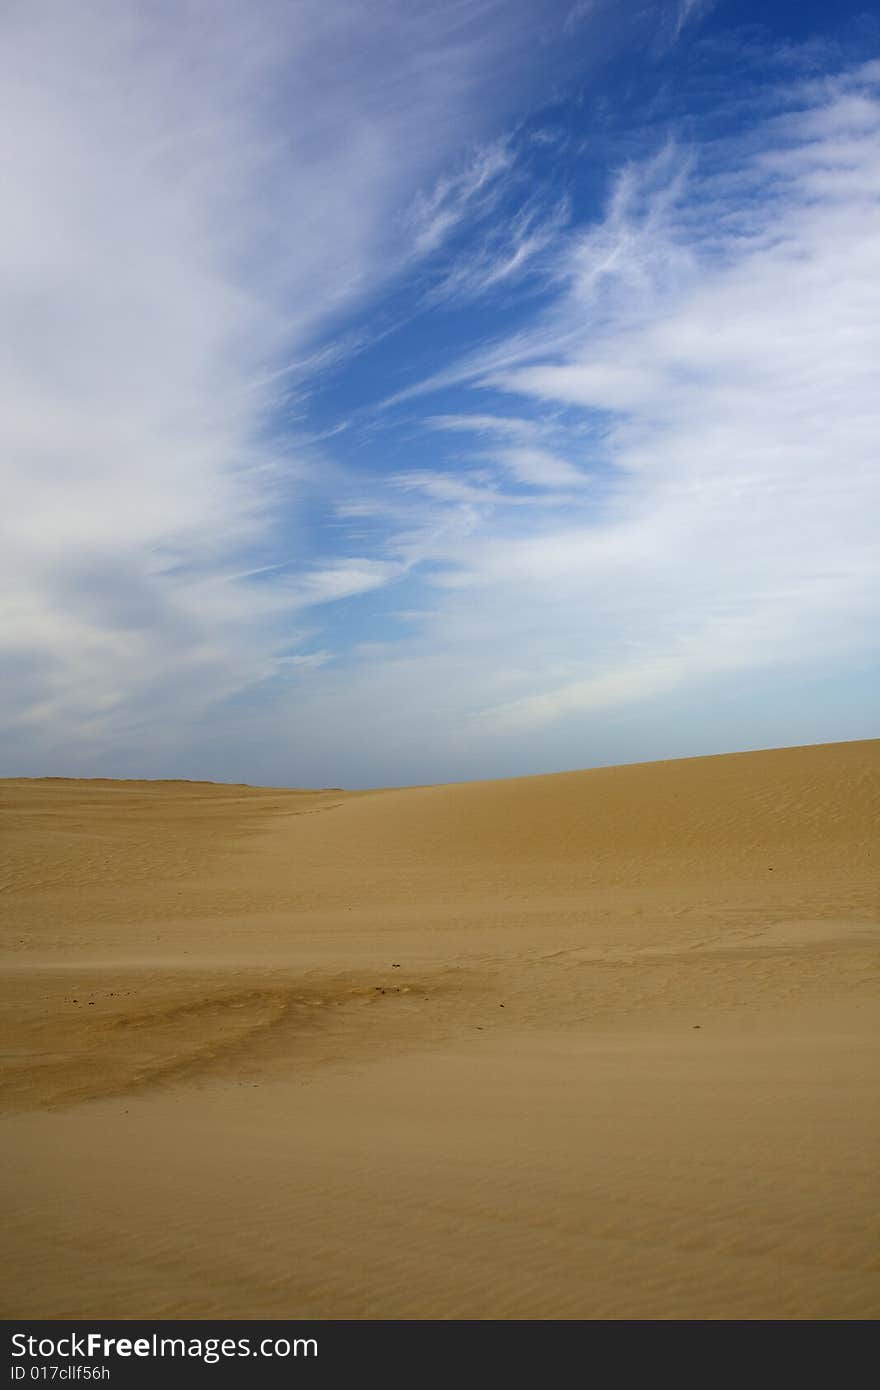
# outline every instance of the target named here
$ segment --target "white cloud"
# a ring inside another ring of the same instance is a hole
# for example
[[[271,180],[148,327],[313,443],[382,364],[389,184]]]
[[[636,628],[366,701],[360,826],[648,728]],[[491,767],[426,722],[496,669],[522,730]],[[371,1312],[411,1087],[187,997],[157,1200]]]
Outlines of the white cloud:
[[[674,25],[673,40],[677,40],[684,28],[702,18],[715,4],[717,0],[678,0],[677,6],[674,18]]]
[[[509,470],[516,479],[522,483],[544,488],[565,488],[582,485],[586,480],[585,474],[571,462],[545,449],[530,447],[500,449],[494,456],[502,466]]]
[[[577,680],[543,680],[544,689],[503,710],[504,718],[530,722],[595,708],[736,668],[760,667],[870,650],[876,635],[878,564],[872,517],[876,515],[880,332],[880,209],[869,193],[878,170],[878,145],[866,125],[864,141],[846,155],[858,168],[857,188],[842,189],[823,176],[821,200],[811,171],[832,175],[842,164],[832,145],[790,151],[786,190],[768,189],[749,237],[695,260],[691,274],[682,282],[680,245],[669,246],[673,298],[661,279],[635,323],[629,293],[632,270],[622,266],[623,309],[619,324],[610,306],[603,328],[566,363],[525,366],[496,375],[495,383],[512,392],[610,414],[613,421],[603,453],[620,477],[614,519],[600,526],[487,548],[478,571],[484,583],[521,577],[546,594],[560,583],[595,609],[581,623],[585,649]],[[638,644],[638,660],[620,652],[621,635]],[[804,121],[811,137],[817,120]]]
[[[436,429],[477,433],[499,434],[503,436],[523,437],[530,438],[536,433],[537,427],[533,420],[520,417],[501,416],[489,414],[430,415],[423,423],[431,428]]]
[[[311,607],[361,594],[383,586],[402,574],[401,564],[368,558],[349,558],[330,567],[317,570],[303,577],[293,588],[292,603],[297,606]]]
[[[543,260],[546,274],[552,262],[546,256],[556,245],[570,215],[569,203],[563,199],[546,209],[536,202],[527,204],[511,216],[496,220],[479,245],[459,254],[431,288],[427,297],[429,304],[476,299],[521,280],[526,273],[533,277],[540,271]]]
[[[139,4],[137,0],[15,1],[0,16],[0,112],[5,208],[0,235],[0,371],[6,535],[2,563],[3,725],[23,758],[92,758],[163,718],[180,731],[214,702],[267,678],[302,638],[294,615],[303,598],[361,591],[391,571],[379,560],[320,567],[299,586],[272,576],[271,566],[310,558],[294,553],[296,491],[324,461],[266,431],[272,411],[285,401],[292,419],[309,381],[347,349],[344,318],[412,260],[412,232],[405,219],[419,188],[434,185],[465,144],[486,150],[503,114],[533,80],[524,66],[535,18],[523,3],[483,0],[464,7],[344,0],[266,0]],[[492,154],[434,201],[434,221],[475,197],[494,175]],[[30,753],[11,729],[31,730]]]
[[[795,699],[799,681],[876,658],[880,578],[876,533],[880,417],[880,101],[866,69],[789,94],[794,114],[770,121],[727,152],[728,175],[705,152],[663,151],[656,161],[624,170],[604,224],[586,233],[567,261],[568,287],[533,329],[451,367],[476,390],[474,411],[429,417],[431,428],[488,437],[497,453],[540,450],[553,430],[552,457],[602,473],[605,488],[568,497],[556,508],[511,510],[502,494],[486,512],[472,512],[472,530],[448,533],[431,555],[447,567],[433,582],[442,599],[400,655],[352,673],[351,694],[363,727],[384,728],[381,707],[394,696],[405,713],[393,733],[403,756],[418,768],[418,731],[430,728],[436,763],[495,770],[492,745],[509,771],[525,764],[523,748],[554,747],[563,766],[577,747],[602,760],[584,732],[637,708],[644,722],[661,702],[675,731],[675,709],[693,711],[744,680],[765,691],[765,706]],[[833,718],[807,720],[790,704],[779,727],[825,729],[818,737],[841,737]],[[492,390],[492,410],[480,411],[479,390]],[[546,731],[559,728],[561,742],[546,743]],[[338,717],[348,697],[336,694]]]
[[[502,178],[514,163],[514,155],[507,141],[495,141],[475,151],[460,172],[442,177],[429,194],[418,194],[409,213],[414,255],[426,256],[437,250],[467,216],[476,208],[484,215],[492,209],[503,189]]]

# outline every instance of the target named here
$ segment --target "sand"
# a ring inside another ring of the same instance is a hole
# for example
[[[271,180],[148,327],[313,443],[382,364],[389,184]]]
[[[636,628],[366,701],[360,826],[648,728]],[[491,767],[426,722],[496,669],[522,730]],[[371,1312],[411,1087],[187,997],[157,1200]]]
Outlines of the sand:
[[[638,765],[516,780],[362,793],[286,791],[192,783],[26,780],[0,782],[3,1042],[2,1187],[5,1226],[0,1311],[4,1317],[633,1318],[867,1318],[880,1314],[878,1022],[880,742],[871,741]]]

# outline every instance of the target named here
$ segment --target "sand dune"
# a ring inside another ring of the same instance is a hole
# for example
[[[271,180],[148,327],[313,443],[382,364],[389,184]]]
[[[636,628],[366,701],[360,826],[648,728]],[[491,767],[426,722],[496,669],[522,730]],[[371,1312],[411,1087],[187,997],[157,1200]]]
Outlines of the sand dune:
[[[271,1317],[864,1318],[880,1313],[878,1060],[880,742],[862,742],[615,768],[516,780],[360,793],[294,791],[208,784],[46,780],[2,782],[3,1185],[6,1245],[0,1306],[5,1317]]]

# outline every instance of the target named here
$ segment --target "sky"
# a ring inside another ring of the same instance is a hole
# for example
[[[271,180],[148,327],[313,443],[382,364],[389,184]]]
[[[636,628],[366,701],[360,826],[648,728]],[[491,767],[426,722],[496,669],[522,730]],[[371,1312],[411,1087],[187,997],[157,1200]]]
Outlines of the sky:
[[[0,776],[178,777],[282,785],[366,787],[452,781],[877,736],[880,380],[880,18],[872,4],[726,0],[24,0],[0,8],[0,124],[4,186],[0,239],[0,527]]]

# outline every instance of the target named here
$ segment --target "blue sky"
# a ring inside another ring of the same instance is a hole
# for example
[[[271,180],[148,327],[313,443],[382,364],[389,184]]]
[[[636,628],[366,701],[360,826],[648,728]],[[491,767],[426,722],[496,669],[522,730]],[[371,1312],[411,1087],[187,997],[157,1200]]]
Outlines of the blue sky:
[[[0,22],[6,208],[2,244],[4,538],[0,718],[4,775],[180,776],[281,784],[370,786],[493,776],[877,735],[877,447],[880,403],[880,19],[862,4],[477,0],[241,1],[29,0],[5,6]]]

